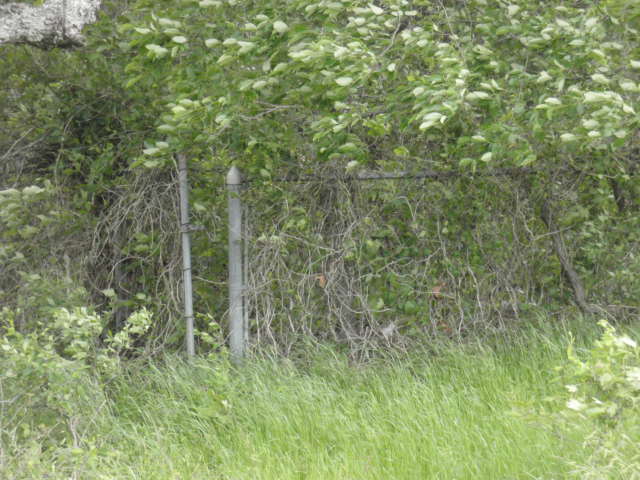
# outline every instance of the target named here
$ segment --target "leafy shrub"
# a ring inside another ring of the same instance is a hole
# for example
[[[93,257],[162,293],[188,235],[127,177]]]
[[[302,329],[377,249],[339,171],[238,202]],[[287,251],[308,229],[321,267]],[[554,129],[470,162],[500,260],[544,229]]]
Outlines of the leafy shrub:
[[[586,359],[580,359],[571,344],[568,351],[569,364],[565,371],[571,381],[566,387],[570,397],[565,404],[568,409],[612,426],[623,416],[632,412],[640,406],[640,351],[636,341],[625,335],[617,335],[614,327],[604,320],[598,322],[604,331],[601,338],[595,342]]]
[[[95,450],[100,441],[92,435],[95,424],[100,422],[109,403],[105,391],[106,380],[120,371],[120,353],[131,348],[136,335],[144,334],[151,324],[150,313],[144,309],[131,315],[125,327],[115,335],[108,337],[100,346],[98,338],[104,327],[102,318],[86,308],[67,309],[61,308],[53,310],[49,324],[26,333],[15,328],[16,312],[5,308],[0,313],[0,331],[4,332],[0,340],[0,402],[2,409],[0,447],[8,453],[9,462],[0,461],[0,475],[4,478],[36,478],[53,469],[79,473],[83,465],[94,457]]]
[[[604,332],[583,358],[577,354],[572,343],[568,350],[568,363],[562,370],[566,393],[562,399],[565,407],[561,414],[564,426],[569,428],[576,422],[592,422],[594,432],[585,439],[585,447],[592,451],[589,461],[586,465],[576,465],[574,471],[579,478],[640,478],[640,455],[637,450],[640,427],[640,349],[636,341],[625,335],[618,334],[615,328],[602,319],[599,323]]]

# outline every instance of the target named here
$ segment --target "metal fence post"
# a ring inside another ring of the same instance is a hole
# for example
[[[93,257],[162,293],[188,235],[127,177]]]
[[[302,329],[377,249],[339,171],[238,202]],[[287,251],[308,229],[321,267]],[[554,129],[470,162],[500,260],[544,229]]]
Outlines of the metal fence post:
[[[184,303],[184,314],[186,325],[186,342],[187,356],[192,358],[195,354],[194,331],[193,298],[191,256],[188,189],[187,168],[186,156],[180,153],[178,157],[179,181],[180,205],[180,225],[182,245],[183,269]]]
[[[243,203],[243,229],[242,233],[243,249],[243,320],[244,342],[244,346],[248,345],[249,325],[249,300],[247,290],[249,275],[249,263],[248,220],[248,206]]]
[[[230,329],[230,349],[232,361],[238,363],[245,355],[245,340],[246,336],[243,307],[243,300],[244,292],[243,283],[242,246],[242,208],[240,196],[240,191],[242,180],[241,174],[237,167],[233,166],[228,172],[226,180],[228,192],[229,234],[229,307]]]

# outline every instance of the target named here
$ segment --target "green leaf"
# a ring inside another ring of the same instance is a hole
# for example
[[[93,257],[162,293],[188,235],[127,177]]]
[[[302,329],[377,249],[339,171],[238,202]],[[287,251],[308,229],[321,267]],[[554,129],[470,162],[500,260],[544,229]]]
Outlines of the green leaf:
[[[353,82],[353,78],[351,77],[345,76],[347,77],[340,77],[336,79],[335,80],[336,83],[341,86],[344,87],[351,85]]]
[[[278,20],[273,23],[273,27],[276,32],[280,34],[282,34],[288,31],[289,29],[288,25],[285,22]]]
[[[165,48],[155,44],[147,44],[145,47],[151,52],[158,58],[160,58],[166,55],[169,51],[169,50]]]

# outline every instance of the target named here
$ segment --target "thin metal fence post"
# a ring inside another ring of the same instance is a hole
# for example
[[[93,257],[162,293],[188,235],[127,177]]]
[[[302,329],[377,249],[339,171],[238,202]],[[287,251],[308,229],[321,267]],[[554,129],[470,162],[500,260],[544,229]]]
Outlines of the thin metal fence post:
[[[249,233],[248,226],[248,207],[246,203],[242,205],[243,209],[243,229],[242,233],[243,249],[243,319],[244,341],[245,349],[248,344],[249,326],[249,296],[247,290],[249,279],[249,244],[248,237]]]
[[[186,325],[186,348],[188,357],[193,357],[195,354],[194,331],[193,298],[191,256],[190,227],[189,218],[188,182],[187,173],[187,163],[185,154],[178,154],[180,204],[180,225],[182,245],[183,269],[184,303],[184,314]]]
[[[242,246],[242,206],[240,196],[240,191],[242,180],[241,174],[237,167],[233,166],[228,172],[226,180],[228,192],[229,236],[229,308],[230,330],[230,349],[232,361],[239,363],[245,355],[245,341],[246,335],[244,317],[244,303],[243,299],[244,293],[243,283]]]

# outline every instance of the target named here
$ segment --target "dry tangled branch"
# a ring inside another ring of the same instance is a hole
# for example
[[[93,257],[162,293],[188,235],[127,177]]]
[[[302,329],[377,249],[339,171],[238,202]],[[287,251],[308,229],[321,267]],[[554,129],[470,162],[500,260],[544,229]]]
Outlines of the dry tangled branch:
[[[542,301],[540,288],[535,283],[537,259],[547,254],[549,240],[532,231],[532,203],[503,179],[488,179],[495,184],[491,212],[481,211],[482,199],[475,198],[468,184],[446,185],[425,180],[368,182],[337,179],[321,182],[288,184],[280,202],[265,202],[265,190],[249,191],[245,196],[249,211],[250,272],[248,294],[255,338],[278,346],[287,351],[302,336],[348,343],[353,351],[366,352],[368,348],[380,343],[402,344],[416,330],[457,337],[477,328],[504,328],[517,321],[523,304],[535,305]],[[452,217],[451,201],[447,198],[456,198],[464,204],[457,209],[460,216]],[[496,256],[496,245],[503,245],[501,254]],[[448,194],[446,189],[456,189],[456,195]],[[503,201],[496,205],[495,196],[501,196]],[[464,234],[451,234],[454,229]]]

